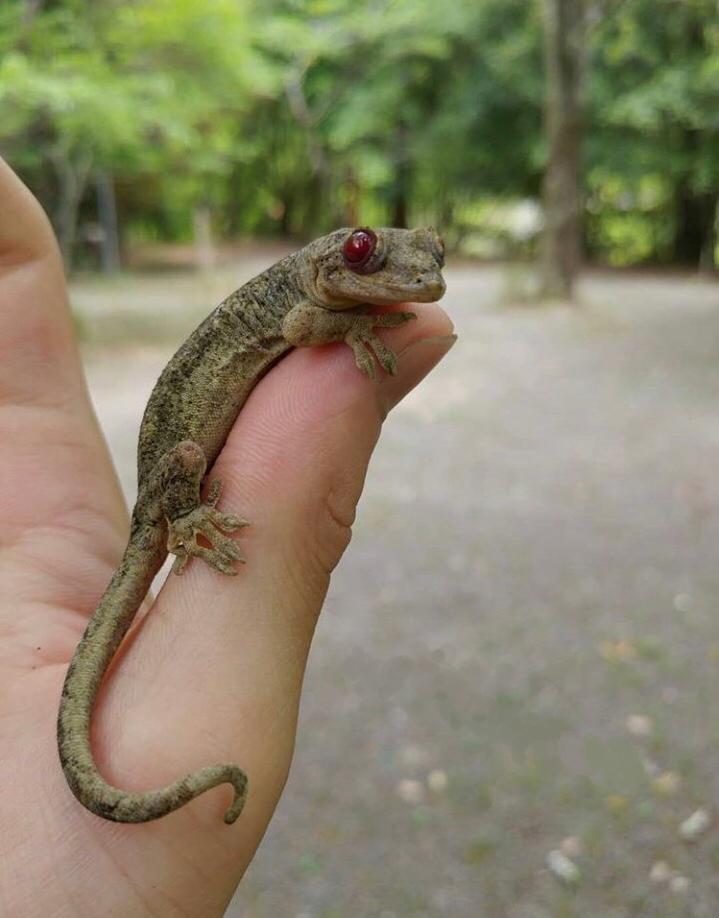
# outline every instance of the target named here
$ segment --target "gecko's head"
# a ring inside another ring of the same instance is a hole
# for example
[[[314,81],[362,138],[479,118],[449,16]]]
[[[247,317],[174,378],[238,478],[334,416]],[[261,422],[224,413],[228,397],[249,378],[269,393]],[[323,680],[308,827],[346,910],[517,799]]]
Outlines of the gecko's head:
[[[412,230],[389,228],[375,230],[364,227],[355,229],[340,229],[308,245],[309,269],[305,277],[309,287],[329,308],[348,308],[358,303],[385,305],[407,301],[432,302],[441,298],[446,290],[441,272],[444,262],[444,246],[441,238],[434,228]]]

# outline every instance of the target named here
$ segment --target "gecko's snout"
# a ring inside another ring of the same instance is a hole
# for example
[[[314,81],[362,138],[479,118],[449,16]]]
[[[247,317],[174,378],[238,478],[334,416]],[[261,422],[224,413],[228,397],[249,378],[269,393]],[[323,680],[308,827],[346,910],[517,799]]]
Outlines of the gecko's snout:
[[[412,294],[413,298],[420,302],[434,302],[442,298],[446,290],[446,284],[441,274],[438,269],[437,273],[433,272],[429,275],[418,277],[416,281],[417,288],[417,292]]]

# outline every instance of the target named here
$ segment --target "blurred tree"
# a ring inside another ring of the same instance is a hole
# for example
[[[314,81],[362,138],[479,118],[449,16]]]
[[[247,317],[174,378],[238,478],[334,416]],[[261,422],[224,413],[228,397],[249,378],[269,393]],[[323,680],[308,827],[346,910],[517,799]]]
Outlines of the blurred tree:
[[[80,207],[89,189],[116,182],[123,224],[154,226],[159,236],[173,236],[193,223],[207,229],[210,210],[223,231],[277,231],[306,238],[342,221],[380,220],[398,224],[440,217],[447,230],[461,226],[481,192],[537,194],[540,88],[526,76],[537,68],[538,32],[533,0],[484,0],[440,7],[432,0],[375,0],[371,9],[342,0],[125,0],[97,0],[90,9],[80,0],[55,0],[45,3],[8,0],[0,11],[0,110],[0,145],[40,193],[53,216],[67,257],[73,249]],[[94,174],[108,177],[99,186]]]
[[[580,260],[581,230],[581,171],[582,123],[587,57],[587,0],[543,0],[544,16],[546,83],[546,123],[548,156],[543,185],[544,224],[541,265],[542,271],[541,292],[543,296],[571,300]]]
[[[443,78],[450,66],[454,45],[463,31],[472,5],[459,4],[443,10],[430,0],[376,0],[371,9],[342,0],[316,0],[306,3],[276,0],[264,8],[272,13],[262,33],[261,47],[284,67],[285,104],[305,142],[306,154],[301,164],[310,168],[305,181],[312,208],[305,211],[297,231],[306,236],[357,216],[363,198],[373,197],[391,224],[405,225],[416,191],[420,142],[442,104]]]
[[[0,15],[0,143],[22,173],[38,176],[37,186],[50,209],[66,259],[70,264],[75,244],[80,204],[92,175],[134,174],[162,174],[174,170],[173,191],[198,208],[211,198],[213,181],[226,170],[228,161],[241,154],[232,128],[248,97],[271,83],[271,75],[245,39],[248,15],[243,0],[144,0],[140,3],[101,0],[89,6],[80,0],[57,0],[44,6],[8,0]]]
[[[488,198],[514,200],[539,197],[543,158],[542,125],[543,83],[541,79],[542,57],[540,5],[534,0],[487,0],[465,5],[459,34],[442,73],[437,74],[439,105],[433,119],[425,124],[418,145],[420,201],[438,214],[444,230],[459,243],[477,221],[477,203]]]
[[[443,5],[419,0],[157,0],[1,0],[0,5],[0,148],[31,184],[51,214],[68,260],[77,250],[78,225],[106,224],[100,238],[110,239],[114,196],[122,228],[134,239],[187,239],[194,226],[209,258],[211,234],[270,233],[306,238],[338,224],[438,222],[450,245],[477,252],[533,251],[535,228],[502,237],[507,248],[487,248],[483,240],[497,232],[495,214],[541,198],[543,172],[546,209],[545,287],[556,295],[568,295],[577,262],[580,215],[584,214],[584,243],[591,254],[622,264],[655,257],[711,265],[716,255],[716,209],[719,196],[719,27],[715,0],[467,0]],[[586,53],[590,59],[582,162],[580,158],[581,81]],[[105,245],[105,264],[112,264],[110,245]]]
[[[717,206],[719,199],[719,13],[715,0],[625,0],[599,27],[594,38],[595,73],[591,103],[592,141],[589,148],[590,240],[601,251],[611,247],[628,262],[651,256],[707,269],[715,268],[717,244]]]
[[[306,227],[312,234],[338,222],[354,222],[358,212],[395,225],[437,219],[450,237],[461,238],[461,226],[481,194],[537,195],[541,114],[541,85],[534,77],[540,62],[539,22],[533,0],[484,0],[440,6],[433,0],[377,0],[370,9],[341,0],[299,4],[286,1],[274,4],[285,12],[263,35],[262,46],[284,62],[290,75],[294,114],[307,138],[308,159],[323,163],[324,193],[313,193],[313,201],[332,201],[308,216]]]

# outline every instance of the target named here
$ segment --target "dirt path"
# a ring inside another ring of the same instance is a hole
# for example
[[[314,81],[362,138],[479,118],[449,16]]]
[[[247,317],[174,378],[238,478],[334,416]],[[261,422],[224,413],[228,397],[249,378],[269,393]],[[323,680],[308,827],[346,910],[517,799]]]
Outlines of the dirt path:
[[[711,828],[690,844],[680,838],[679,824],[700,806],[712,811],[719,800],[719,616],[719,285],[672,278],[589,275],[582,285],[583,310],[540,310],[498,307],[508,275],[500,269],[456,266],[449,269],[447,305],[461,337],[450,358],[389,419],[372,466],[350,549],[334,580],[310,660],[293,772],[276,817],[229,913],[230,918],[528,918],[714,916],[719,908],[719,837]],[[91,390],[129,494],[133,488],[134,430],[154,378],[172,348],[160,346],[85,347]],[[74,294],[86,327],[111,329],[116,308],[131,305],[140,319],[159,317],[164,336],[177,342],[229,279],[228,273],[210,285],[190,276],[134,281],[132,288],[78,285]],[[562,844],[582,873],[575,884],[562,884],[545,866],[548,853]],[[245,277],[259,266],[254,262],[233,268],[232,277]]]

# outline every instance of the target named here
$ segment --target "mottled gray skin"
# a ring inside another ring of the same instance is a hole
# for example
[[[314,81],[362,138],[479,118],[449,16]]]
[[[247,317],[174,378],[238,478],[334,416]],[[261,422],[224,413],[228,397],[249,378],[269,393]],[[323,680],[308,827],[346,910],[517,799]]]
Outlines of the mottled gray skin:
[[[210,788],[226,782],[234,787],[234,798],[223,819],[230,824],[240,815],[248,789],[245,773],[234,763],[207,766],[155,792],[131,793],[112,787],[102,778],[94,762],[89,738],[92,707],[109,665],[169,551],[176,556],[172,571],[181,573],[190,557],[200,557],[224,574],[235,574],[234,562],[243,560],[237,543],[225,534],[247,525],[241,517],[215,510],[222,481],[213,481],[203,502],[199,494],[206,470],[213,464],[250,390],[277,359],[291,348],[345,340],[353,349],[359,370],[374,377],[374,357],[388,373],[396,373],[396,357],[376,335],[373,328],[400,325],[415,315],[403,312],[372,316],[360,307],[395,304],[408,300],[430,303],[444,294],[442,241],[434,230],[377,229],[377,246],[368,263],[358,270],[345,261],[342,248],[353,230],[342,228],[290,255],[230,295],[203,322],[172,357],[152,392],[141,425],[138,449],[138,498],[132,514],[130,538],[122,560],[76,650],[66,676],[58,718],[58,743],[61,762],[68,784],[79,801],[96,815],[118,822],[144,822],[167,815]],[[211,549],[196,541],[199,534],[209,541]]]

